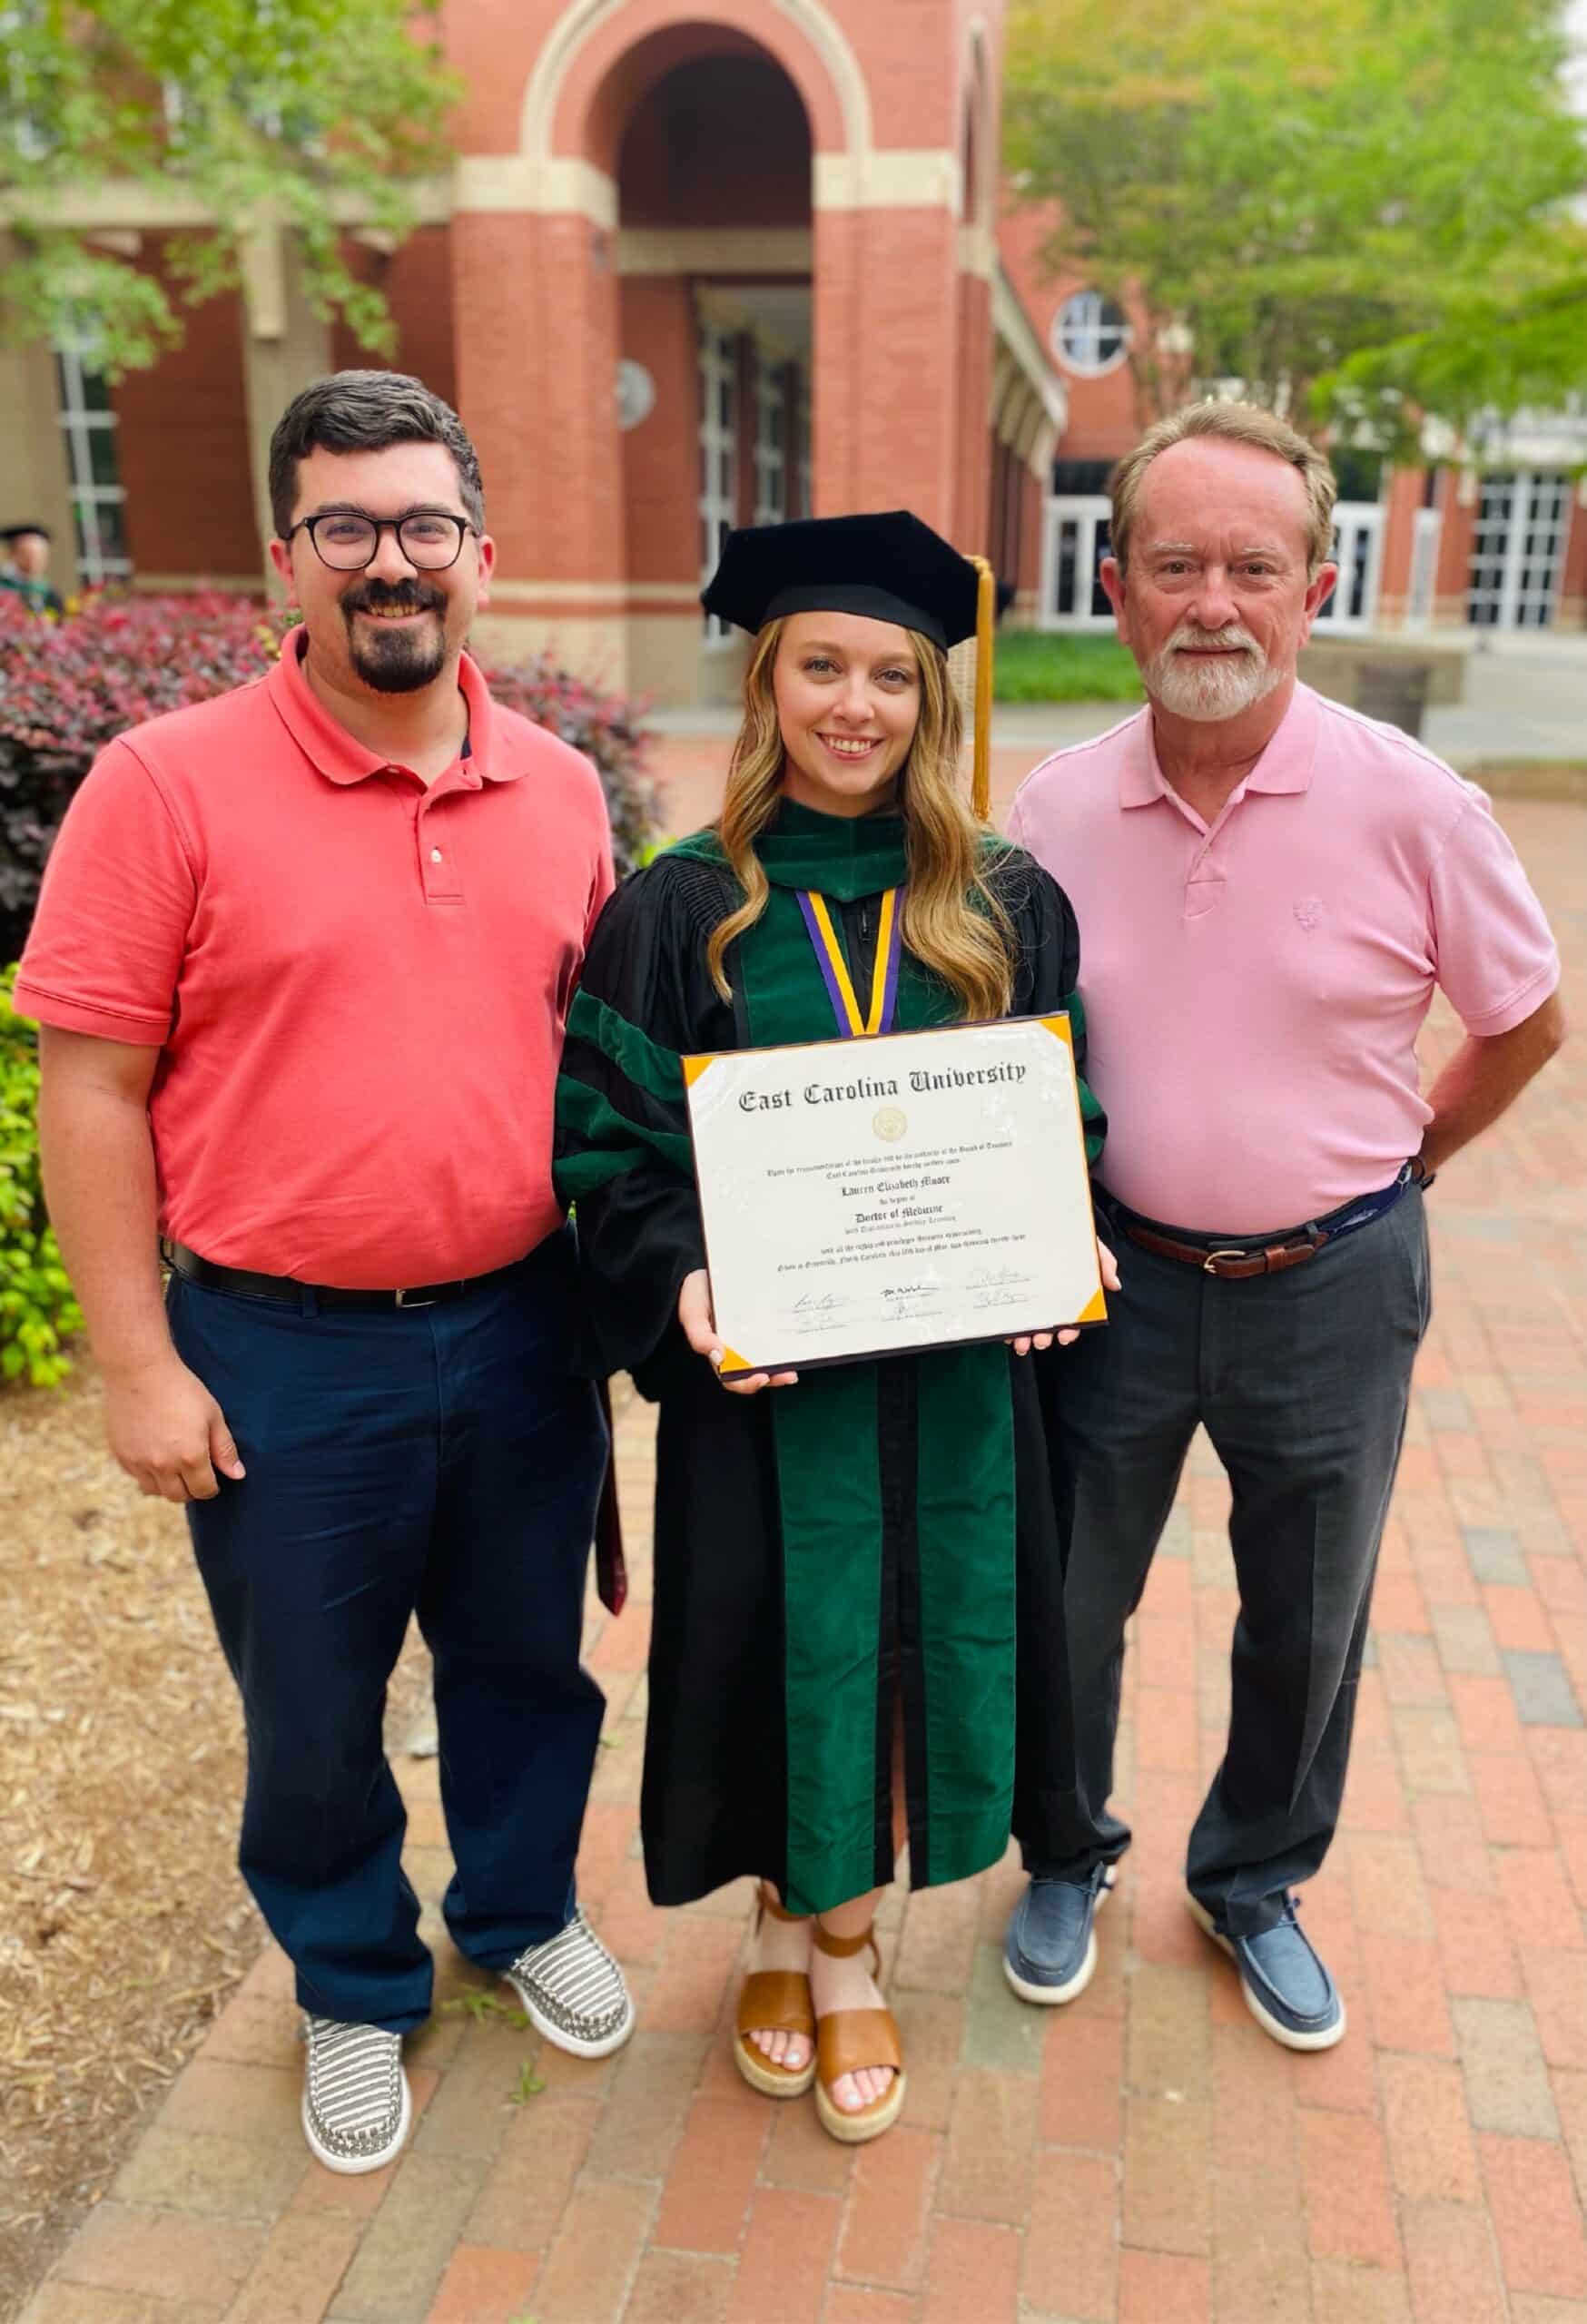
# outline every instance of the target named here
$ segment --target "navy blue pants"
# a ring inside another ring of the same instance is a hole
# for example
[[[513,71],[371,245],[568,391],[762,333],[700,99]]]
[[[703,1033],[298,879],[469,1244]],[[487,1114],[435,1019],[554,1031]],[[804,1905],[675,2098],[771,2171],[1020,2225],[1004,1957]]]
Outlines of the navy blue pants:
[[[575,1861],[604,1701],[578,1659],[584,1584],[606,1439],[594,1389],[571,1371],[576,1266],[571,1232],[559,1231],[509,1274],[443,1305],[370,1313],[324,1312],[202,1288],[172,1276],[167,1307],[177,1352],[221,1403],[248,1474],[188,1511],[198,1561],[222,1644],[243,1698],[249,1770],[239,1866],[268,1924],[296,1967],[299,2002],[317,2014],[406,2032],[429,2014],[433,1966],[418,1934],[419,1903],[399,1866],[406,1816],[381,1744],[386,1686],[413,1613],[433,1654],[442,1801],[457,1870],[443,1904],[451,1937],[474,1962],[497,1969],[564,1926],[573,1912]]]

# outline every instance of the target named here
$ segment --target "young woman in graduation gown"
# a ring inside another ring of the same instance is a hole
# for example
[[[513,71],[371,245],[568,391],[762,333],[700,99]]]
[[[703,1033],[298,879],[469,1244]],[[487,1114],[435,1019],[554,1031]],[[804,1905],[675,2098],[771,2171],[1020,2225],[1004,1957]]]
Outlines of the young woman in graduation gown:
[[[1046,872],[979,827],[958,791],[961,722],[943,650],[976,627],[977,571],[916,519],[902,514],[762,527],[732,535],[705,606],[756,634],[721,819],[636,872],[611,900],[595,932],[570,1015],[558,1106],[557,1185],[576,1206],[586,1306],[600,1369],[625,1369],[658,1405],[654,1626],[641,1816],[648,1885],[656,1903],[682,1905],[745,1874],[760,1877],[759,1965],[741,1994],[734,2056],[746,2080],[773,2096],[815,2091],[823,2124],[849,2143],[879,2135],[897,2116],[905,2086],[896,2028],[872,1980],[873,1910],[905,1835],[913,1886],[963,1879],[1000,1859],[1011,1827],[1039,1853],[1050,1803],[1073,1781],[1052,1699],[1067,1691],[1058,1543],[1029,1343],[981,1344],[723,1384],[679,1061],[684,1055],[1063,1009],[1076,990],[1079,945],[1070,905]]]

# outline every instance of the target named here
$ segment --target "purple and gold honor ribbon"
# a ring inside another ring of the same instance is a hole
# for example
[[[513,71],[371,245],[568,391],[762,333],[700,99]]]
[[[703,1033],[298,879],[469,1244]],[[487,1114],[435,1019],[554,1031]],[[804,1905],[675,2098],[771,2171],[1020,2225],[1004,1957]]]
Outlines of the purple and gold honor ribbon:
[[[894,887],[882,894],[870,1006],[862,1020],[851,977],[824,897],[816,891],[797,891],[800,907],[832,1003],[839,1032],[843,1038],[890,1031],[896,1004],[902,935],[902,887]]]

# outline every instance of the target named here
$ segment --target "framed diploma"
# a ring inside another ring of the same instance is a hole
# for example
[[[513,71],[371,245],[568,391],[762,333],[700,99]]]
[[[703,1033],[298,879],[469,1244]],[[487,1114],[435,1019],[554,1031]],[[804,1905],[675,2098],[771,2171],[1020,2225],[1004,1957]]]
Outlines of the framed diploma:
[[[685,1058],[684,1065],[716,1325],[725,1347],[724,1379],[1106,1321],[1070,1022],[1061,1015]]]

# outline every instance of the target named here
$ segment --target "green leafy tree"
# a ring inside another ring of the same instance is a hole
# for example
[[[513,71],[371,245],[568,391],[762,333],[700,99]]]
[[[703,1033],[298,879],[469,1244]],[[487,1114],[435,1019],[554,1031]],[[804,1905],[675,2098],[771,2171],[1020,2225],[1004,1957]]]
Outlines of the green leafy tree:
[[[1555,403],[1587,382],[1587,233],[1578,203],[1587,182],[1587,139],[1567,100],[1560,0],[1250,0],[1234,14],[1219,0],[1015,0],[1006,104],[1009,170],[1025,200],[1057,206],[1048,256],[1055,270],[1081,271],[1134,319],[1131,359],[1143,419],[1177,403],[1188,385],[1235,378],[1307,424],[1365,420],[1387,448],[1402,443],[1424,411],[1461,426],[1481,412]]]
[[[34,339],[91,330],[100,367],[113,374],[151,364],[182,332],[167,287],[108,242],[52,222],[86,189],[133,180],[197,204],[207,224],[174,235],[164,252],[181,296],[192,304],[236,281],[247,236],[263,227],[291,229],[303,255],[307,290],[322,315],[340,313],[371,350],[389,353],[393,341],[385,301],[345,264],[341,241],[349,220],[398,239],[412,225],[411,182],[445,161],[442,129],[458,88],[441,63],[432,0],[11,0],[0,8],[5,47],[0,68],[0,221],[9,228],[13,256],[0,274],[0,303],[16,334]]]

